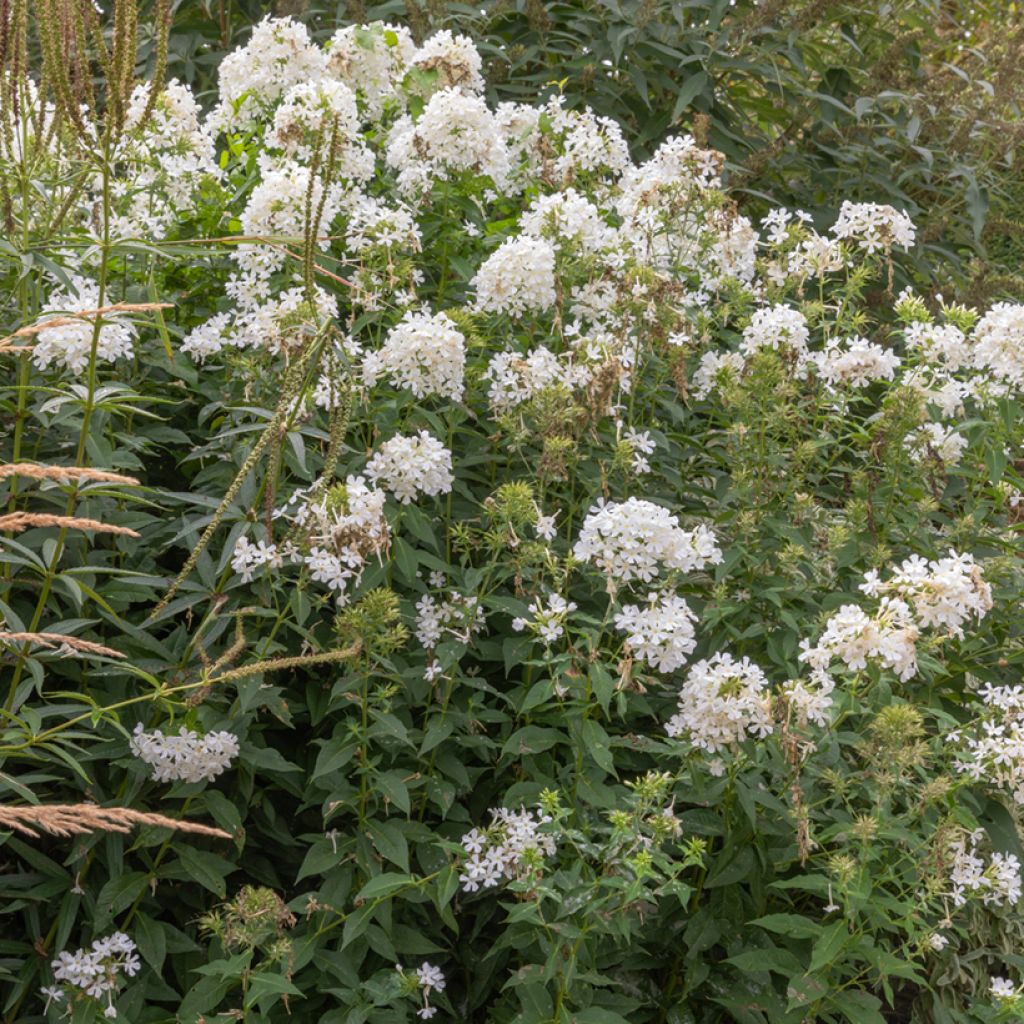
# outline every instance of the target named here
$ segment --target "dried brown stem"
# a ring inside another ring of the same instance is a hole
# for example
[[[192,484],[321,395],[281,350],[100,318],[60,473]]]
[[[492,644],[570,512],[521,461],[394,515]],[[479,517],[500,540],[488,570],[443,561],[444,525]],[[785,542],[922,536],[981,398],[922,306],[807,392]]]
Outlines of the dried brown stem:
[[[6,343],[16,338],[34,335],[51,328],[66,325],[116,312],[145,312],[173,308],[173,303],[128,303],[122,302],[90,310],[86,310],[53,317],[21,328],[0,340],[0,348],[6,347]]]

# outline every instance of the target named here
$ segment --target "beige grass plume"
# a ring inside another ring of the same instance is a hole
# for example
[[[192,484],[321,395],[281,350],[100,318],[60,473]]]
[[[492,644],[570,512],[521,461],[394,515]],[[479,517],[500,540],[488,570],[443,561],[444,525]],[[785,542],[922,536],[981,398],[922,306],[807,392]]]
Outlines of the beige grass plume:
[[[83,835],[98,831],[121,833],[127,833],[137,826],[155,826],[231,840],[231,835],[223,830],[189,821],[170,818],[160,814],[138,811],[122,807],[105,808],[89,803],[11,807],[0,804],[0,829],[11,830],[34,837],[47,833],[59,836]]]
[[[174,304],[166,303],[133,303],[121,302],[90,310],[86,310],[51,317],[21,328],[11,334],[0,339],[0,349],[17,350],[10,343],[15,339],[34,335],[50,328],[71,324],[112,313],[146,312],[172,308]]]
[[[56,649],[62,647],[67,647],[81,653],[92,654],[115,658],[121,658],[126,657],[123,653],[100,644],[73,636],[59,633],[39,632],[14,632],[0,631],[0,643],[5,642],[35,644],[48,649]]]
[[[46,466],[29,463],[0,464],[0,480],[15,476],[39,480],[48,479],[58,480],[71,478],[129,485],[139,485],[140,481],[134,477],[88,467],[56,466]]]
[[[45,527],[56,526],[69,529],[76,529],[104,533],[123,535],[136,538],[141,535],[130,528],[108,524],[93,519],[77,517],[23,512],[14,512],[0,517],[0,531],[20,532],[33,527]]]

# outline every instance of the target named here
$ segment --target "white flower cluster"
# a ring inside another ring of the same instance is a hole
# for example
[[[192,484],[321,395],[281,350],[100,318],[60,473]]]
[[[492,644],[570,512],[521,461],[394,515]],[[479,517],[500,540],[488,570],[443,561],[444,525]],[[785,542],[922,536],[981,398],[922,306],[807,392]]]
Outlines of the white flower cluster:
[[[998,302],[986,313],[976,325],[972,336],[975,363],[978,367],[989,369],[999,380],[1018,388],[1024,386],[1024,305],[1002,302]]]
[[[423,1004],[416,1014],[420,1019],[431,1019],[437,1013],[437,1008],[430,1004],[430,996],[432,991],[443,992],[446,986],[446,982],[443,972],[436,966],[424,961],[418,969],[412,974],[407,974],[400,964],[396,964],[396,970],[401,974],[403,978],[415,985],[423,999]]]
[[[809,330],[805,316],[798,310],[782,305],[776,305],[757,310],[753,315],[749,324],[743,331],[741,350],[746,357],[763,348],[769,348],[782,351],[802,362],[806,359]]]
[[[416,47],[408,28],[379,21],[367,26],[349,25],[337,30],[325,46],[328,73],[342,81],[355,93],[370,122],[380,121],[388,106],[403,103],[403,97],[398,87],[416,51]]]
[[[92,354],[94,335],[96,339],[95,356],[97,362],[112,362],[132,355],[136,328],[115,313],[103,314],[97,335],[96,317],[70,315],[94,312],[100,307],[99,285],[80,276],[72,276],[69,288],[58,288],[50,293],[40,324],[54,322],[54,326],[44,328],[36,333],[32,350],[32,359],[37,368],[45,370],[52,364],[80,375],[88,368]]]
[[[1021,898],[1022,890],[1021,865],[1016,855],[992,852],[987,865],[977,848],[985,834],[982,829],[959,837],[949,845],[949,854],[952,861],[949,873],[951,887],[950,896],[955,906],[959,907],[965,905],[969,899],[980,897],[984,904],[999,907],[1016,905]]]
[[[383,443],[367,464],[366,471],[372,481],[379,482],[403,504],[409,504],[420,494],[434,496],[451,491],[454,482],[451,452],[424,429],[413,435],[397,435]]]
[[[526,234],[536,238],[547,238],[560,249],[578,250],[584,253],[596,253],[615,243],[616,233],[603,220],[599,209],[588,199],[571,187],[562,192],[536,197],[520,218],[520,229]]]
[[[1006,790],[1018,805],[1024,806],[1024,686],[998,687],[988,684],[980,691],[985,712],[972,729],[954,731],[947,735],[947,742],[961,746],[955,763],[957,770],[976,782],[982,782]]]
[[[384,511],[386,496],[382,490],[368,486],[362,477],[348,476],[342,489],[331,490],[322,499],[299,505],[293,518],[307,529],[309,552],[300,558],[310,571],[313,581],[324,583],[335,594],[339,605],[347,602],[349,589],[358,585],[370,557],[381,554],[389,544],[390,534]]]
[[[246,45],[225,55],[218,67],[220,105],[213,118],[216,127],[238,132],[254,126],[261,115],[293,86],[322,78],[326,70],[326,55],[313,44],[305,27],[289,17],[273,18],[268,16],[256,25]]]
[[[735,747],[749,736],[763,738],[772,732],[771,705],[767,679],[763,671],[746,657],[736,660],[729,653],[717,653],[710,659],[696,662],[688,672],[678,697],[678,712],[666,725],[666,731],[671,738],[685,738],[696,747],[712,754]]]
[[[814,679],[822,683],[834,658],[839,658],[849,670],[860,671],[872,662],[895,673],[902,682],[917,674],[916,644],[923,628],[940,628],[957,637],[963,638],[963,623],[972,616],[979,620],[992,608],[991,590],[971,556],[951,551],[946,558],[931,562],[913,555],[884,584],[876,570],[868,572],[860,588],[867,596],[880,599],[876,612],[872,616],[856,605],[846,604],[827,621],[825,629],[815,645],[806,640],[801,641],[800,660],[809,663]]]
[[[534,397],[546,388],[564,379],[564,367],[558,358],[544,346],[537,346],[525,355],[512,351],[501,352],[492,357],[484,376],[490,383],[488,395],[493,409],[500,414],[510,410]]]
[[[116,1019],[118,1015],[113,1003],[113,996],[119,985],[121,973],[131,978],[141,969],[141,962],[136,952],[136,944],[123,932],[115,932],[109,936],[94,941],[90,949],[80,949],[73,953],[63,951],[51,963],[56,981],[74,987],[87,996],[98,1000],[106,998],[107,1004],[103,1011],[104,1018],[111,1020]],[[60,987],[48,987],[41,990],[47,997],[47,1003],[61,1000],[65,993]]]
[[[387,374],[397,386],[409,389],[417,398],[435,395],[457,401],[462,398],[465,363],[465,338],[457,329],[455,323],[444,313],[434,314],[410,311],[392,328],[380,350],[366,356],[363,366],[365,383],[372,388],[380,375]]]
[[[908,434],[904,441],[904,445],[908,453],[915,462],[921,463],[936,462],[944,466],[955,466],[959,463],[968,446],[967,439],[953,429],[934,423],[924,425]]]
[[[833,705],[832,693],[836,687],[832,679],[820,674],[810,680],[795,679],[787,681],[779,690],[786,699],[787,705],[795,714],[798,725],[806,725],[809,721],[820,727],[828,726],[829,714]]]
[[[543,313],[554,304],[556,299],[555,276],[555,250],[549,240],[521,235],[506,240],[482,265],[470,283],[476,290],[476,306],[482,311],[504,313],[517,317],[529,312]]]
[[[420,598],[416,605],[417,614],[415,635],[419,643],[426,649],[433,649],[446,634],[463,643],[468,643],[470,639],[486,625],[486,615],[476,595],[463,595],[452,590],[442,601],[428,594]]]
[[[240,754],[237,736],[225,731],[212,732],[203,736],[183,726],[177,735],[167,736],[159,731],[145,732],[140,722],[135,728],[130,744],[131,753],[153,768],[154,781],[167,782],[180,781],[191,783],[213,780],[230,767],[232,760]]]
[[[834,658],[839,658],[851,671],[861,671],[872,661],[893,672],[904,682],[917,674],[916,642],[919,636],[919,628],[905,602],[884,597],[875,614],[870,616],[857,605],[845,604],[827,621],[824,631],[814,646],[802,639],[800,659],[810,666],[813,678],[823,683],[827,678],[827,671]]]
[[[397,184],[403,192],[414,193],[426,190],[434,180],[445,180],[463,173],[488,176],[498,187],[503,187],[509,168],[509,154],[497,121],[483,98],[465,93],[456,88],[447,88],[432,95],[418,120],[404,115],[394,126],[388,139],[386,158],[388,165],[398,172]]]
[[[893,244],[909,249],[914,243],[916,232],[915,226],[907,214],[888,205],[872,203],[856,203],[844,200],[832,231],[837,238],[854,242],[860,248],[870,253],[891,248]]]
[[[461,838],[466,856],[459,879],[465,892],[474,892],[482,888],[495,887],[503,882],[534,876],[543,869],[543,858],[555,855],[556,845],[554,836],[541,830],[543,826],[551,822],[551,818],[541,812],[524,809],[517,812],[503,807],[490,810],[492,820],[490,825],[482,830],[475,828]]]
[[[617,629],[627,634],[626,643],[630,654],[661,672],[673,672],[684,664],[696,645],[694,626],[697,617],[682,598],[671,594],[663,596],[653,593],[648,595],[647,606],[627,604],[615,615],[614,622]]]
[[[824,350],[811,356],[821,378],[831,387],[847,386],[857,388],[864,387],[877,380],[892,380],[901,360],[895,353],[860,337],[840,340],[835,338],[827,342]]]
[[[959,554],[951,549],[947,556],[933,562],[916,555],[904,561],[888,581],[883,583],[876,571],[868,572],[860,589],[871,597],[893,594],[912,605],[914,613],[922,627],[941,628],[963,639],[963,623],[973,616],[979,622],[993,606],[991,587],[983,578],[980,568],[970,554]]]
[[[577,559],[591,562],[613,581],[627,583],[636,580],[651,582],[661,569],[688,572],[721,562],[722,554],[710,529],[701,525],[690,531],[680,528],[677,517],[659,505],[630,496],[625,502],[607,502],[601,500],[591,508],[583,523],[573,553]]]
[[[1019,985],[1015,986],[1011,980],[996,976],[990,976],[990,994],[996,1000],[997,1004],[1004,1004],[1010,1001],[1018,999],[1024,992],[1024,986]]]
[[[243,583],[251,582],[259,570],[266,566],[279,569],[283,564],[283,556],[276,545],[262,540],[252,543],[243,535],[237,539],[231,560],[232,570],[240,576]]]
[[[577,610],[577,605],[558,594],[553,593],[548,595],[546,602],[540,597],[534,599],[528,607],[530,618],[518,617],[514,618],[511,625],[514,630],[521,632],[527,629],[536,634],[547,644],[555,643],[564,633],[564,627],[569,615]]]

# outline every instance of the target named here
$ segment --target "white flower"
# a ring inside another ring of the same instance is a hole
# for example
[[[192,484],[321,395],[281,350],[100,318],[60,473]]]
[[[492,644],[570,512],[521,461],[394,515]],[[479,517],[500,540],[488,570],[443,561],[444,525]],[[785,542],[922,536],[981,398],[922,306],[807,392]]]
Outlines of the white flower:
[[[970,554],[959,554],[951,549],[946,557],[935,561],[928,561],[916,555],[904,561],[888,581],[882,584],[876,572],[868,573],[860,589],[871,596],[894,594],[911,605],[922,627],[941,627],[960,638],[964,636],[962,625],[971,615],[979,622],[992,607],[991,587],[983,579],[980,568]]]
[[[831,232],[838,238],[851,240],[868,253],[890,248],[894,243],[908,249],[913,245],[916,231],[913,223],[907,214],[888,205],[872,203],[856,203],[844,201]]]
[[[908,325],[905,329],[905,340],[908,350],[918,350],[926,360],[938,367],[952,372],[962,369],[970,364],[972,356],[970,348],[962,331],[952,324],[941,325],[917,321]]]
[[[426,594],[416,603],[417,615],[415,635],[420,644],[427,649],[433,649],[447,634],[465,644],[486,625],[486,617],[482,607],[475,595],[463,595],[453,591],[443,601]]]
[[[741,350],[747,357],[762,348],[769,348],[787,353],[801,361],[806,358],[809,330],[806,319],[800,311],[782,304],[758,310],[754,313],[748,326],[744,328]]]
[[[566,370],[555,355],[543,346],[539,346],[524,355],[514,351],[499,352],[492,358],[484,374],[484,379],[490,382],[488,394],[493,409],[498,413],[503,413],[532,398],[546,388],[566,378]]]
[[[425,190],[433,179],[443,180],[465,173],[488,176],[499,189],[503,188],[509,167],[508,151],[496,120],[483,99],[474,95],[467,95],[455,88],[445,88],[431,96],[418,121],[406,115],[396,122],[389,135],[386,150],[386,163],[398,172],[398,186],[404,192],[413,193]]]
[[[744,357],[739,353],[726,352],[722,353],[706,352],[702,355],[699,365],[692,378],[694,398],[701,399],[708,397],[723,381],[726,376],[733,377],[738,376],[745,367]]]
[[[660,596],[652,593],[648,598],[649,606],[624,605],[614,620],[617,629],[627,634],[626,643],[631,654],[658,671],[672,672],[683,665],[696,646],[694,630],[695,615],[683,599],[675,595]]]
[[[355,92],[368,120],[379,121],[389,104],[401,103],[403,98],[398,87],[416,50],[411,34],[405,26],[375,22],[369,25],[349,25],[337,30],[325,46],[328,73],[344,82]]]
[[[1006,790],[1018,805],[1024,805],[1024,687],[994,686],[988,683],[981,691],[983,706],[982,718],[971,727],[955,731],[947,736],[947,741],[961,745],[956,762],[956,769],[976,782],[983,782]]]
[[[967,439],[957,432],[940,424],[928,423],[913,431],[905,437],[904,445],[913,460],[919,463],[938,462],[945,466],[957,466],[968,445]]]
[[[468,94],[481,93],[484,88],[484,81],[481,75],[482,59],[471,39],[464,35],[456,35],[447,29],[432,34],[413,55],[410,62],[412,67],[436,74],[439,88],[455,89]]]
[[[239,574],[243,582],[251,582],[257,570],[267,565],[273,568],[280,568],[283,563],[283,559],[275,544],[269,544],[261,540],[254,544],[249,541],[245,536],[240,536],[236,542],[231,564],[233,571]]]
[[[411,503],[420,493],[431,496],[449,492],[453,485],[451,452],[424,429],[416,435],[397,435],[381,445],[367,464],[366,471],[372,481],[379,482],[404,504]]]
[[[397,386],[407,388],[419,399],[434,394],[456,401],[462,398],[465,361],[465,340],[453,321],[444,313],[435,314],[407,312],[396,326],[392,328],[380,350],[367,356],[363,367],[366,384],[372,386],[382,372],[389,375]]]
[[[958,837],[950,843],[949,852],[953,861],[948,875],[952,887],[949,894],[955,906],[963,906],[969,899],[980,897],[984,905],[1003,906],[1016,906],[1022,894],[1021,865],[1015,855],[993,852],[987,865],[978,850],[978,845],[984,836],[984,831],[978,831]]]
[[[995,976],[990,976],[990,994],[997,1000],[1011,999],[1015,996],[1017,989],[1010,980]]]
[[[697,662],[690,668],[679,694],[678,713],[665,725],[669,737],[685,737],[696,747],[712,753],[728,750],[750,736],[763,738],[772,732],[770,699],[766,691],[768,681],[762,670],[745,657],[737,661],[728,653],[717,653],[710,659]]]
[[[604,221],[598,208],[584,196],[571,187],[561,192],[537,196],[520,219],[520,228],[523,233],[532,237],[548,239],[561,249],[578,249],[585,253],[597,252],[612,244],[616,236],[614,231]]]
[[[829,665],[836,656],[852,671],[865,669],[869,662],[877,662],[884,668],[893,670],[900,680],[906,681],[917,673],[916,645],[919,629],[907,605],[902,601],[886,597],[881,602],[878,612],[872,617],[854,604],[843,605],[828,621],[816,645],[812,647],[807,640],[802,640],[799,660],[807,662],[819,683],[824,683]]]
[[[978,368],[990,370],[999,380],[1018,388],[1024,385],[1024,305],[1002,302],[998,302],[986,313],[976,325],[972,336],[974,361]]]
[[[537,635],[547,644],[555,643],[564,633],[564,626],[570,614],[577,610],[577,605],[558,594],[550,593],[546,601],[539,597],[534,599],[529,606],[530,618],[516,617],[512,622],[512,628],[518,632],[529,630]]]
[[[529,312],[543,312],[550,308],[556,300],[555,281],[555,250],[549,241],[524,235],[520,235],[506,240],[482,265],[470,283],[476,290],[476,307],[482,311],[508,314],[517,317]]]
[[[124,933],[116,932],[109,936],[94,941],[90,949],[80,949],[73,953],[62,951],[51,963],[55,980],[75,987],[93,999],[106,999],[107,1005],[104,1010],[104,1016],[108,1019],[116,1019],[117,1013],[113,1005],[113,997],[119,986],[122,973],[132,978],[139,970],[141,963],[136,953],[135,943]],[[59,986],[43,988],[42,993],[47,996],[47,1006],[51,1000],[60,1001],[65,993]]]
[[[816,365],[820,376],[832,388],[842,385],[858,388],[866,386],[874,381],[883,379],[892,380],[901,359],[890,351],[863,338],[856,337],[841,341],[834,338],[827,343],[823,352],[812,354],[810,358]]]
[[[627,583],[635,579],[650,583],[662,568],[688,572],[722,561],[722,555],[711,530],[702,525],[689,532],[680,528],[677,517],[649,501],[632,497],[621,503],[600,501],[590,508],[573,551],[577,559],[590,562],[607,574],[611,580]]]
[[[238,739],[234,734],[224,731],[212,732],[202,736],[182,725],[177,735],[167,736],[158,731],[145,732],[140,722],[136,727],[130,743],[131,752],[145,763],[153,767],[153,779],[160,782],[181,781],[192,783],[213,780],[230,767],[232,760],[239,755]]]
[[[51,292],[39,323],[56,322],[55,326],[42,329],[36,334],[32,348],[32,358],[37,368],[44,370],[53,364],[77,374],[83,373],[89,366],[94,336],[96,336],[96,362],[112,362],[132,355],[136,328],[112,312],[103,315],[97,336],[95,317],[75,317],[68,314],[95,311],[100,305],[98,284],[81,277],[72,275],[70,289],[58,288]]]
[[[465,891],[474,892],[481,888],[495,887],[502,882],[531,876],[543,869],[543,859],[554,855],[556,851],[555,838],[550,834],[539,830],[552,820],[538,812],[525,809],[517,812],[504,808],[495,808],[490,811],[492,824],[484,830],[474,829],[462,837],[462,844],[467,856],[462,865],[460,880]]]
[[[934,951],[939,952],[943,951],[949,944],[949,938],[940,932],[934,932],[929,935],[927,940],[929,945]]]
[[[326,69],[326,59],[323,53],[313,44],[305,27],[291,18],[274,18],[267,16],[256,25],[247,44],[226,54],[218,67],[220,106],[213,116],[215,126],[231,130],[241,130],[253,126],[262,114],[291,87],[300,83],[319,80]]]

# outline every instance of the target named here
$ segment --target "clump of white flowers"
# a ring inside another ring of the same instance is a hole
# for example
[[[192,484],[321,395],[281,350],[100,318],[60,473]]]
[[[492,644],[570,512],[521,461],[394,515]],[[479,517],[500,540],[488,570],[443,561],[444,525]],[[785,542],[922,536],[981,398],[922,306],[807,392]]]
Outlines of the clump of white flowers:
[[[137,723],[130,744],[131,753],[153,768],[153,780],[160,782],[180,781],[190,783],[213,780],[228,769],[239,753],[238,737],[226,731],[211,732],[204,735],[182,726],[177,735],[168,736],[157,730],[145,732],[142,723]]]
[[[404,104],[404,97],[398,87],[416,50],[411,34],[405,26],[376,22],[370,25],[348,25],[338,29],[325,46],[328,74],[344,82],[356,95],[368,121],[379,121],[388,106]]]
[[[528,606],[529,618],[517,617],[512,620],[512,628],[518,632],[528,630],[536,634],[547,644],[551,644],[564,635],[564,627],[569,615],[577,610],[577,605],[558,594],[552,593],[545,599],[538,597]]]
[[[1022,890],[1021,866],[1017,857],[1013,854],[993,852],[986,863],[978,848],[985,835],[982,829],[959,837],[951,842],[948,850],[951,861],[948,878],[951,884],[950,897],[956,907],[965,905],[970,899],[979,898],[987,906],[1015,906],[1021,898]]]
[[[446,982],[443,972],[436,966],[425,961],[413,972],[406,972],[400,964],[394,965],[401,976],[403,982],[408,989],[415,991],[424,1003],[417,1011],[416,1017],[425,1020],[432,1018],[438,1009],[430,1004],[430,996],[432,992],[443,992],[446,986]]]
[[[921,627],[941,628],[960,638],[964,637],[963,624],[970,618],[980,621],[993,606],[991,587],[984,579],[980,568],[970,554],[959,554],[951,549],[946,557],[931,562],[915,554],[903,562],[889,580],[882,582],[876,570],[869,572],[860,588],[865,594],[876,597],[886,594],[894,594],[911,605]]]
[[[913,222],[906,213],[884,204],[843,201],[839,215],[832,228],[832,232],[837,238],[854,242],[858,247],[869,253],[889,249],[895,244],[905,248],[911,247],[914,243],[916,232]]]
[[[711,753],[729,750],[751,736],[763,738],[772,732],[771,703],[767,678],[762,670],[748,658],[734,659],[729,653],[717,653],[712,658],[695,663],[688,672],[678,697],[678,713],[670,719],[665,728],[670,737],[687,739],[695,747]]]
[[[416,606],[417,614],[415,636],[424,649],[433,649],[446,635],[467,644],[474,634],[480,631],[486,623],[486,615],[476,595],[465,595],[452,591],[442,600],[428,594],[418,600]]]
[[[556,854],[555,836],[541,829],[552,821],[550,815],[527,809],[515,811],[504,808],[495,808],[490,810],[491,824],[482,830],[475,828],[462,837],[462,846],[466,855],[459,878],[465,891],[474,892],[481,888],[493,888],[504,882],[536,877],[542,872],[545,858]]]
[[[852,671],[864,670],[870,662],[893,671],[902,682],[908,680],[918,673],[916,645],[920,632],[908,606],[902,601],[884,597],[875,614],[870,616],[857,605],[845,604],[829,619],[815,646],[802,639],[799,658],[810,666],[814,678],[823,682],[833,659],[838,658]]]
[[[614,620],[616,628],[626,634],[627,651],[634,657],[663,672],[672,672],[683,665],[696,646],[694,625],[696,617],[683,598],[673,594],[663,596],[651,592],[646,606],[627,604],[616,614]]]
[[[984,713],[973,727],[955,730],[947,735],[947,742],[959,745],[955,768],[975,782],[982,782],[1002,789],[1009,793],[1016,804],[1024,806],[1024,686],[994,686],[988,683],[980,692]]]
[[[220,104],[213,117],[214,124],[223,129],[240,131],[254,126],[260,117],[292,86],[323,78],[327,63],[326,55],[312,41],[305,27],[289,17],[275,18],[267,16],[255,26],[247,44],[226,54],[218,66]]]
[[[711,530],[701,524],[690,532],[681,528],[676,517],[666,509],[646,500],[632,497],[623,502],[599,502],[592,507],[583,523],[573,552],[576,558],[593,564],[607,575],[610,581],[628,583],[634,580],[651,582],[662,569],[688,572],[722,561],[722,555]]]
[[[108,936],[94,941],[90,949],[79,949],[73,953],[63,951],[51,963],[55,980],[76,990],[75,995],[106,1001],[103,1017],[113,1021],[118,1015],[113,1003],[113,997],[121,982],[121,974],[131,978],[141,969],[141,962],[136,952],[136,944],[123,932],[115,932]],[[64,989],[58,986],[42,988],[42,994],[47,997],[47,1006],[53,1001],[61,1001],[65,995]]]
[[[906,438],[904,444],[912,459],[917,463],[937,462],[945,466],[954,466],[959,463],[968,446],[967,439],[953,429],[934,423],[928,423],[911,432]]]
[[[995,304],[977,323],[972,336],[974,360],[978,367],[990,370],[1000,381],[1018,388],[1024,386],[1024,305],[1002,302]]]
[[[453,485],[451,452],[424,429],[413,435],[397,435],[381,445],[366,466],[367,476],[376,483],[380,483],[404,504],[410,503],[420,494],[434,496],[449,492]]]
[[[892,380],[901,360],[895,353],[860,337],[845,339],[833,339],[827,342],[824,350],[811,356],[821,378],[831,387],[846,386],[856,388],[864,387],[877,380]]]
[[[69,287],[58,288],[50,293],[40,324],[54,324],[37,331],[32,348],[32,359],[37,368],[44,370],[53,365],[80,375],[89,368],[95,338],[95,361],[112,362],[132,355],[137,328],[115,312],[108,312],[99,317],[93,314],[101,307],[99,285],[79,276],[72,276]]]
[[[507,239],[481,266],[470,284],[476,289],[476,305],[482,311],[508,314],[517,317],[530,312],[539,313],[548,310],[556,301],[555,262],[555,251],[551,243],[545,239],[522,235]]]
[[[455,401],[462,399],[465,362],[465,338],[457,329],[455,323],[444,313],[434,314],[410,311],[392,328],[380,350],[367,355],[363,364],[364,379],[371,387],[382,374],[387,374],[398,387],[408,388],[417,398],[435,395]]]

